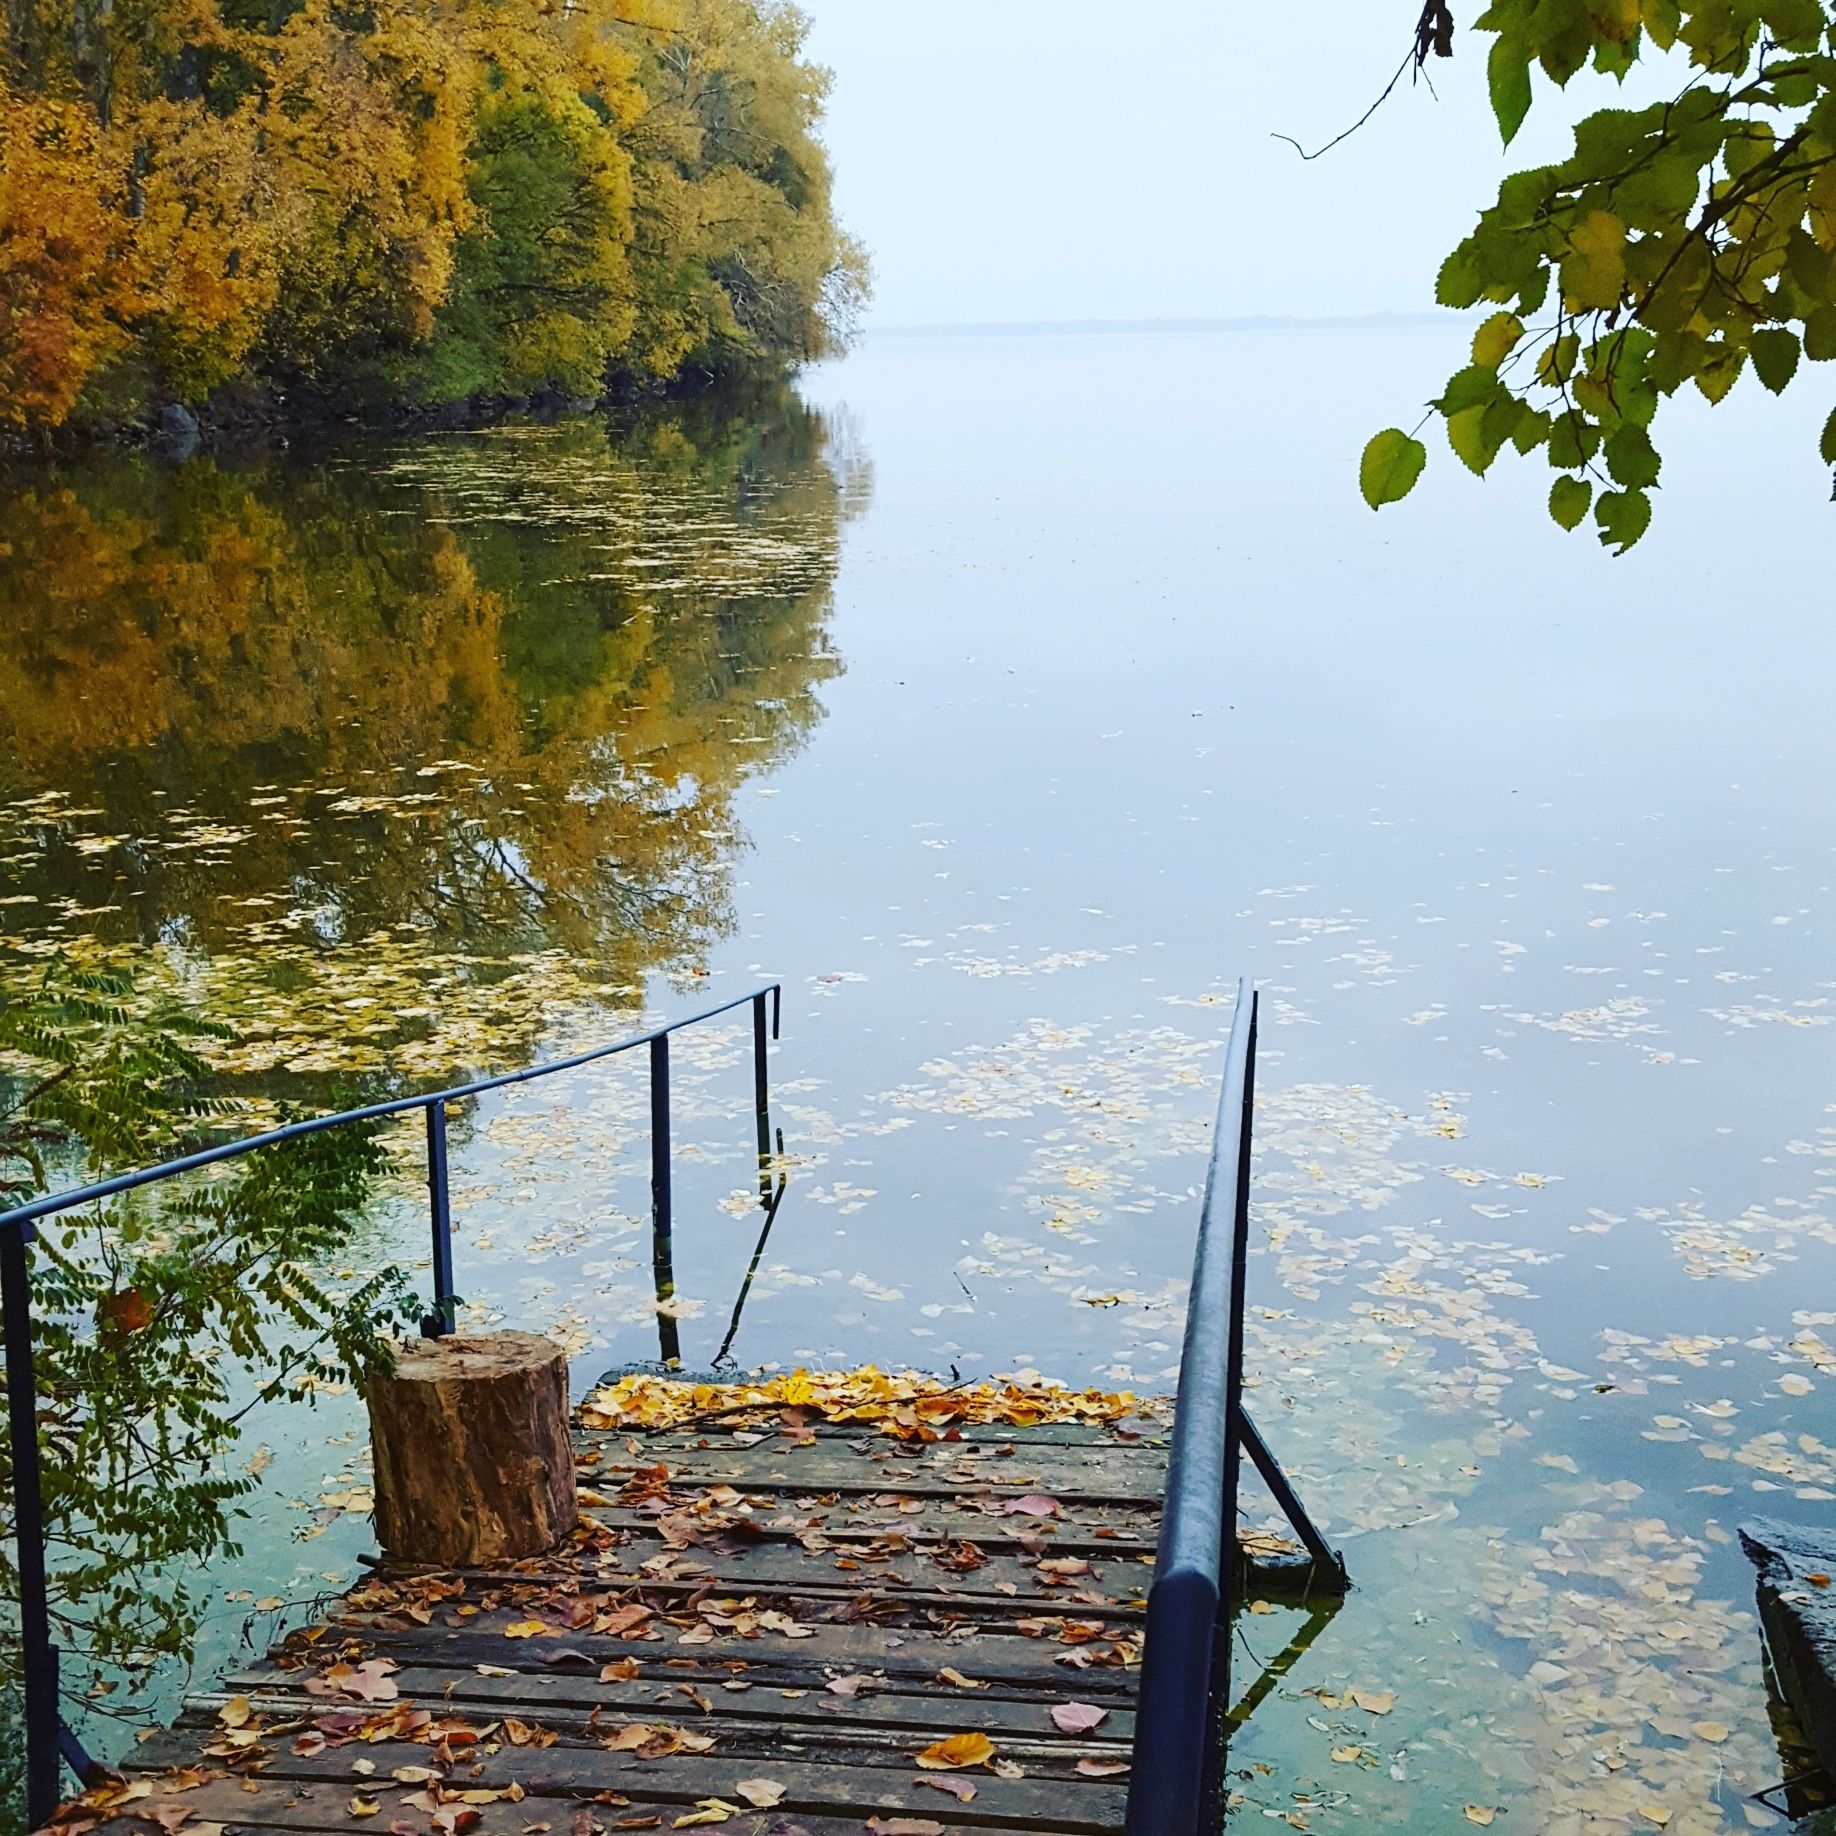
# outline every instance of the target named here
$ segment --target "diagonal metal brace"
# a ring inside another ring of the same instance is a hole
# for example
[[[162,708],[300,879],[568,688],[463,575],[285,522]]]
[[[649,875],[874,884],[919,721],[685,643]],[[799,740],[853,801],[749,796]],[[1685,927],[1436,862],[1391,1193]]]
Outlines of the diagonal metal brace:
[[[1313,1559],[1328,1590],[1343,1593],[1350,1589],[1350,1579],[1341,1555],[1329,1546],[1246,1410],[1238,1404],[1237,1417],[1240,1440],[1289,1523]]]

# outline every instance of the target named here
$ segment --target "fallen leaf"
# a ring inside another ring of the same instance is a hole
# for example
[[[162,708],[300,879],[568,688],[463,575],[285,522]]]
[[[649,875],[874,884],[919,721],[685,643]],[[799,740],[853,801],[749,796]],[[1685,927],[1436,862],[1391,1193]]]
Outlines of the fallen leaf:
[[[874,1836],[943,1836],[944,1826],[932,1820],[904,1817],[882,1818],[876,1817],[868,1820],[865,1827]]]
[[[738,1781],[733,1789],[756,1809],[773,1809],[786,1795],[788,1787],[776,1781],[761,1778]]]
[[[945,1667],[937,1673],[938,1679],[960,1689],[985,1689],[991,1686],[988,1682],[969,1678],[952,1667]]]
[[[1707,1742],[1718,1744],[1729,1738],[1730,1730],[1726,1725],[1709,1721],[1699,1721],[1691,1724],[1693,1732],[1701,1739]]]
[[[1052,1497],[1040,1494],[1031,1494],[1021,1497],[1007,1500],[1002,1507],[1003,1515],[1024,1515],[1042,1517],[1056,1517],[1061,1511],[1060,1501]]]
[[[1076,1702],[1067,1702],[1052,1706],[1049,1712],[1054,1724],[1060,1731],[1070,1734],[1084,1733],[1093,1730],[1108,1718],[1109,1711],[1092,1705]]]
[[[1482,1806],[1468,1803],[1464,1808],[1464,1815],[1469,1822],[1481,1826],[1488,1826],[1493,1823],[1497,1814],[1496,1807]]]
[[[350,1816],[354,1818],[368,1818],[379,1813],[381,1806],[378,1800],[365,1798],[359,1794],[351,1796],[347,1807]]]
[[[977,1787],[968,1781],[954,1778],[928,1777],[914,1782],[918,1785],[934,1789],[952,1795],[960,1804],[972,1801],[976,1795]]]
[[[697,1800],[696,1812],[675,1819],[671,1827],[684,1828],[725,1823],[741,1812],[738,1807],[716,1798]]]
[[[917,1766],[927,1770],[946,1770],[966,1768],[987,1763],[994,1756],[995,1748],[987,1736],[978,1731],[953,1735],[933,1744],[917,1756]]]
[[[526,1638],[543,1635],[549,1630],[542,1621],[534,1619],[514,1621],[505,1627],[503,1635],[507,1638]]]
[[[1360,1708],[1377,1715],[1387,1715],[1394,1707],[1397,1697],[1395,1690],[1373,1690],[1354,1687],[1346,1692],[1348,1699]]]
[[[231,1728],[241,1728],[249,1721],[253,1713],[252,1706],[245,1695],[236,1695],[222,1705],[217,1712],[219,1721],[225,1726]]]
[[[1656,1804],[1649,1804],[1640,1807],[1640,1815],[1657,1827],[1662,1828],[1670,1822],[1673,1812],[1667,1807]]]
[[[1086,1756],[1078,1761],[1075,1770],[1080,1775],[1093,1778],[1105,1778],[1127,1773],[1130,1769],[1128,1762],[1100,1760]]]
[[[1363,1749],[1358,1744],[1332,1748],[1330,1758],[1333,1762],[1344,1764],[1354,1763],[1362,1757]]]

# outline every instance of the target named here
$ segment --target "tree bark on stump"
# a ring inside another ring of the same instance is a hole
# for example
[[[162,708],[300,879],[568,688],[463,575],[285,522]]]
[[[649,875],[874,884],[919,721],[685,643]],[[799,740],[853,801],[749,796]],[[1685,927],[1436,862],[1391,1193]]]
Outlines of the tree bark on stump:
[[[415,1342],[400,1349],[393,1373],[372,1375],[367,1399],[372,1433],[377,1534],[383,1550],[397,1561],[447,1566],[476,1566],[543,1553],[567,1538],[578,1522],[575,1470],[569,1433],[568,1364],[565,1352],[545,1338],[527,1333],[504,1332]]]

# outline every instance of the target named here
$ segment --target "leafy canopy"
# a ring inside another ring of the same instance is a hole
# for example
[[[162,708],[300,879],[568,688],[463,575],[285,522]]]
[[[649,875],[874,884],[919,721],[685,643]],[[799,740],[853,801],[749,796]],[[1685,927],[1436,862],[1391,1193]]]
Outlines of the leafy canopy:
[[[1747,368],[1775,395],[1791,384],[1803,363],[1836,360],[1836,20],[1825,0],[1494,0],[1474,24],[1493,38],[1486,65],[1493,110],[1508,145],[1533,103],[1536,69],[1560,87],[1587,69],[1620,81],[1651,52],[1668,54],[1680,80],[1672,98],[1640,109],[1603,108],[1579,122],[1567,160],[1514,173],[1439,271],[1437,299],[1450,308],[1496,307],[1474,334],[1470,358],[1432,403],[1461,462],[1483,475],[1508,445],[1524,456],[1541,451],[1554,471],[1549,513],[1566,530],[1591,518],[1601,543],[1623,554],[1648,528],[1663,460],[1652,435],[1661,404],[1687,385],[1719,404]],[[1362,492],[1374,509],[1406,494],[1425,465],[1426,448],[1416,434],[1392,428],[1372,438],[1362,463]],[[1822,459],[1836,465],[1836,413],[1822,431]]]

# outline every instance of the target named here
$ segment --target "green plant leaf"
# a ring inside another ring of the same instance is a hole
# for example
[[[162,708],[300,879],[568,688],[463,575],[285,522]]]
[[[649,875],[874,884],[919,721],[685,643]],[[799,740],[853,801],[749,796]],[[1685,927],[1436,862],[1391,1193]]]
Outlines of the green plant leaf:
[[[1800,344],[1796,333],[1782,327],[1766,327],[1755,331],[1750,340],[1750,355],[1755,371],[1763,385],[1772,393],[1778,394],[1788,385],[1796,371],[1800,360]]]
[[[1475,333],[1472,344],[1473,365],[1495,371],[1521,340],[1524,330],[1521,320],[1512,312],[1499,312],[1488,317]]]
[[[1426,463],[1426,448],[1420,440],[1394,427],[1376,434],[1366,445],[1360,462],[1360,487],[1365,500],[1373,510],[1405,497],[1414,486]]]
[[[1584,479],[1564,473],[1553,482],[1549,496],[1549,512],[1553,520],[1564,529],[1571,531],[1577,527],[1585,516],[1592,497],[1592,485]]]
[[[1651,520],[1651,504],[1648,496],[1642,489],[1602,493],[1593,507],[1601,543],[1621,555],[1641,538]]]
[[[1531,101],[1531,80],[1527,56],[1509,40],[1502,37],[1494,43],[1488,58],[1488,83],[1492,105],[1504,144],[1508,145],[1516,135],[1528,111]]]
[[[1623,423],[1605,438],[1604,452],[1608,468],[1616,483],[1629,488],[1649,488],[1657,483],[1662,460],[1645,429],[1633,423]]]

